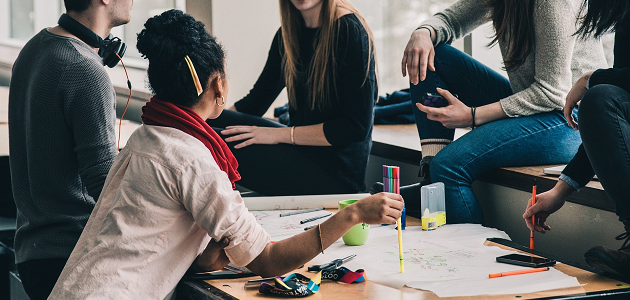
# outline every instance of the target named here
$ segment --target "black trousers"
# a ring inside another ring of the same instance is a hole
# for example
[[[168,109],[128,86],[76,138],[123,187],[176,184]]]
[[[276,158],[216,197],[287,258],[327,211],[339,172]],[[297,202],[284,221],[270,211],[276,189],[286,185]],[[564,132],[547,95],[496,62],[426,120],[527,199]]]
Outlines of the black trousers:
[[[622,222],[630,220],[630,179],[630,93],[623,89],[613,85],[602,84],[593,87],[587,91],[582,100],[578,111],[579,121],[579,129],[585,150],[593,168],[606,193],[616,207],[616,212]]]
[[[252,145],[239,149],[233,148],[237,143],[227,143],[239,163],[238,171],[243,179],[235,183],[265,196],[329,194],[357,193],[350,187],[345,186],[312,159],[300,151],[300,146],[287,144],[267,145]],[[206,121],[224,139],[229,136],[221,135],[221,130],[228,126],[235,125],[248,125],[264,127],[286,127],[281,124],[270,120],[247,114],[226,110],[216,119],[210,119]]]
[[[67,258],[55,258],[51,259],[40,259],[27,261],[17,265],[18,271],[24,288],[31,300],[44,300],[48,298],[62,271],[67,261]]]

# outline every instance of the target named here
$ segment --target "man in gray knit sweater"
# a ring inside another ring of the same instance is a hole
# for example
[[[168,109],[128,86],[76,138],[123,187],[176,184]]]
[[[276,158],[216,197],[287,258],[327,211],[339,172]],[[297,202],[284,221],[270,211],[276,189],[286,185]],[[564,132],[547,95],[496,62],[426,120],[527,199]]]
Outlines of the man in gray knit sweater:
[[[46,299],[60,274],[84,227],[99,196],[108,172],[117,153],[115,141],[115,92],[97,50],[93,48],[60,26],[41,30],[24,47],[14,64],[10,88],[9,105],[10,164],[12,180],[12,188],[18,211],[15,241],[16,261],[25,290],[32,299]],[[103,38],[108,36],[112,28],[129,22],[133,0],[64,0],[67,14]]]

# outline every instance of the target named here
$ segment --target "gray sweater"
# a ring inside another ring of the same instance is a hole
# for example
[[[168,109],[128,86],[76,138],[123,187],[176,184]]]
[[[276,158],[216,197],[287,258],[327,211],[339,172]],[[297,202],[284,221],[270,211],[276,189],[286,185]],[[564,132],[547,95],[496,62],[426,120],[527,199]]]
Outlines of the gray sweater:
[[[563,109],[566,95],[574,83],[584,72],[607,67],[601,43],[594,39],[581,40],[572,35],[576,30],[576,20],[581,0],[537,0],[534,10],[534,22],[535,38],[533,50],[524,63],[517,70],[507,72],[514,95],[500,100],[503,109],[508,116],[515,117]],[[422,24],[433,26],[437,34],[437,43],[450,43],[455,39],[461,38],[479,26],[489,21],[491,11],[478,0],[460,0],[442,12],[438,13]],[[506,56],[506,44],[499,40],[499,45],[502,55]]]
[[[74,247],[84,227],[99,196],[108,172],[117,153],[115,142],[115,92],[99,56],[87,45],[77,40],[52,34],[46,28],[32,38],[23,48],[14,64],[9,93],[9,119],[10,163],[13,193],[18,210],[15,242],[16,262],[21,263],[32,259],[68,258]]]

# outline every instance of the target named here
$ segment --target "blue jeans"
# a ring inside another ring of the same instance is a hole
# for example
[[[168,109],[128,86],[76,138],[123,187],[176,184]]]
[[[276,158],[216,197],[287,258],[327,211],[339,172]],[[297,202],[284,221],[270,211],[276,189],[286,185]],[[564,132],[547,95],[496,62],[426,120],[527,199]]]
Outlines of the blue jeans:
[[[431,182],[444,182],[445,188],[447,219],[448,223],[476,223],[483,224],[484,220],[481,208],[471,188],[472,182],[485,173],[499,167],[505,167],[567,163],[577,151],[581,141],[579,133],[569,127],[561,111],[553,111],[523,117],[503,119],[485,124],[473,130],[444,148],[435,156],[430,165]],[[513,94],[508,80],[504,77],[460,51],[448,45],[443,44],[435,47],[435,61],[436,72],[428,71],[426,80],[416,85],[411,85],[411,94],[414,103],[418,103],[425,92],[436,92],[436,86],[458,94],[460,101],[469,106],[480,106],[492,103]],[[425,114],[413,106],[420,139],[453,139],[454,130],[446,128],[440,123],[428,120]]]

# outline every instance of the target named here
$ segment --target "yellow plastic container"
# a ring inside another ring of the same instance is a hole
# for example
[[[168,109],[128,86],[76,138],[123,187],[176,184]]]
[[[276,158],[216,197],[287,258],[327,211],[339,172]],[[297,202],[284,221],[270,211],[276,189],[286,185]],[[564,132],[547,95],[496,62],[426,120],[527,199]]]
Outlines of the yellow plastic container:
[[[436,219],[437,225],[437,227],[440,227],[446,224],[446,213],[443,211],[439,211],[434,213]]]
[[[438,227],[436,218],[434,214],[430,214],[426,216],[423,216],[421,219],[422,224],[421,226],[423,231],[430,231],[435,229]]]

